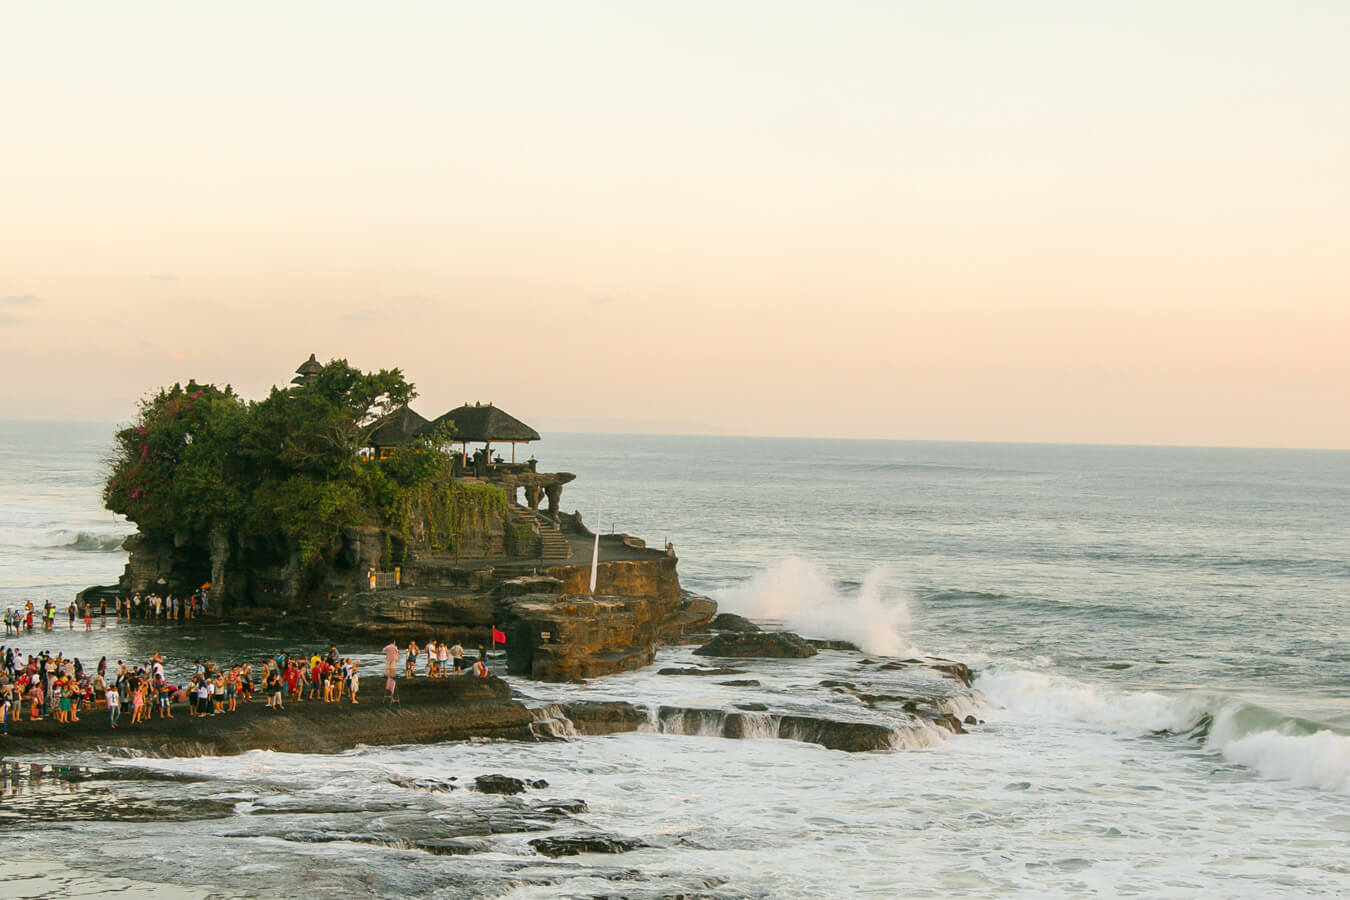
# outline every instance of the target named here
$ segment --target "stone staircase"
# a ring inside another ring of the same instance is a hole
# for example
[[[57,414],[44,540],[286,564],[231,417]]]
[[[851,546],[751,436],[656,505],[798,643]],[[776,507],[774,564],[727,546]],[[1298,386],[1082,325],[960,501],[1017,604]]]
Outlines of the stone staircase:
[[[509,507],[512,520],[524,524],[530,524],[536,527],[541,537],[541,559],[546,562],[564,560],[572,556],[571,546],[556,524],[546,517],[524,506],[513,505]]]

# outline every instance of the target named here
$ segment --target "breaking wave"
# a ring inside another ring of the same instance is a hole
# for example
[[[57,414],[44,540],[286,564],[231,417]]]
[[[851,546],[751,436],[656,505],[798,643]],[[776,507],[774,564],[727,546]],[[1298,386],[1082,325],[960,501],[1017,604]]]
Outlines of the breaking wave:
[[[1322,723],[1283,715],[1233,698],[1201,693],[1173,697],[1150,691],[1130,692],[1097,687],[1068,678],[1014,668],[992,667],[981,672],[974,685],[988,701],[1015,714],[1037,719],[1075,722],[1126,733],[1185,735],[1232,763],[1253,769],[1265,778],[1330,792],[1350,793],[1350,736]]]
[[[739,614],[761,622],[774,622],[805,637],[850,641],[869,654],[893,656],[922,655],[907,640],[911,619],[908,598],[911,592],[896,569],[884,566],[872,569],[857,590],[843,590],[818,565],[795,557],[791,557],[738,586],[712,592],[720,610]]]
[[[0,545],[28,549],[61,549],[84,552],[116,552],[121,550],[126,534],[63,529],[26,528],[9,526],[0,529]]]

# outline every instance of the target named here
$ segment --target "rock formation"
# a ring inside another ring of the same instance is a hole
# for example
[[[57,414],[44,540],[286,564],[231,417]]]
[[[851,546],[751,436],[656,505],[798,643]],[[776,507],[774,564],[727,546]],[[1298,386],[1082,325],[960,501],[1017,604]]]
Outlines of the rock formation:
[[[797,635],[789,632],[723,632],[693,652],[697,655],[727,657],[794,658],[806,658],[816,655],[817,651],[814,646]]]

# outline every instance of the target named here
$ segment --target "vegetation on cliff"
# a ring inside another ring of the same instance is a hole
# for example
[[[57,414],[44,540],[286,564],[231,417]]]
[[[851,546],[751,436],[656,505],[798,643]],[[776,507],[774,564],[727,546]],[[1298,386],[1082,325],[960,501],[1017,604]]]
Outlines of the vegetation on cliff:
[[[439,448],[445,435],[433,433],[385,460],[361,460],[360,452],[379,419],[409,402],[416,391],[397,368],[367,374],[337,359],[299,386],[273,389],[264,401],[245,401],[228,386],[176,384],[141,402],[136,421],[118,433],[104,492],[105,507],[132,520],[145,535],[177,542],[205,543],[214,533],[272,546],[284,554],[298,553],[303,566],[312,564],[332,551],[345,525],[376,524],[403,533],[416,526],[424,529],[430,546],[451,550],[468,516],[505,511],[505,495],[495,488],[458,484],[452,479],[450,458]]]

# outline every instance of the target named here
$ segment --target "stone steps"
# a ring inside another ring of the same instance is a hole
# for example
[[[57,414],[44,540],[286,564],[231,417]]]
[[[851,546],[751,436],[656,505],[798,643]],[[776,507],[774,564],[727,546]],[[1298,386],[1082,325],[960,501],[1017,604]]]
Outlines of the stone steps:
[[[510,510],[512,519],[519,522],[533,525],[539,532],[541,544],[541,559],[546,560],[561,560],[570,558],[572,554],[571,545],[554,522],[535,511],[523,506],[511,506]]]

